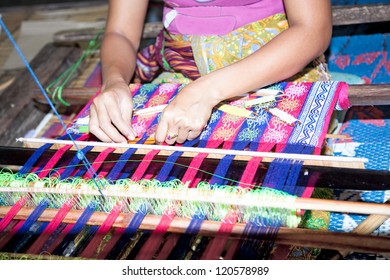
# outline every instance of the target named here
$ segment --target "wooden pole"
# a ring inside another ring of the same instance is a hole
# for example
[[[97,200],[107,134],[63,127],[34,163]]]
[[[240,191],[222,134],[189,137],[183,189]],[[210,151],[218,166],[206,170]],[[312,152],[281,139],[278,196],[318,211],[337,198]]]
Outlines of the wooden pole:
[[[346,250],[365,253],[390,253],[390,238],[386,237],[332,232],[319,230],[315,230],[296,228],[280,228],[276,240],[278,244],[301,246],[334,250]],[[168,228],[168,232],[179,233],[184,233],[192,220],[188,219],[175,217]],[[220,227],[222,222],[212,221],[203,221],[199,234],[206,236],[214,236]],[[162,217],[153,215],[146,215],[140,227],[141,230],[154,230],[160,221]],[[113,227],[127,228],[134,215],[133,213],[121,213],[113,224]],[[95,212],[88,221],[87,224],[97,226],[102,225],[109,213]],[[74,224],[83,212],[82,210],[71,210],[62,222],[66,223]],[[54,217],[58,210],[54,209],[46,209],[37,220],[44,222],[50,222]],[[231,235],[232,238],[240,238],[245,228],[245,224],[239,223],[234,225]],[[35,208],[22,208],[13,219],[20,220],[25,220],[32,212]],[[0,207],[0,218],[4,217],[11,207]]]
[[[349,88],[348,98],[350,102],[351,106],[361,106],[384,105],[390,105],[390,85],[386,84],[372,84],[370,85],[350,85]],[[87,104],[90,99],[95,95],[99,88],[90,88],[64,88],[62,92],[62,98],[73,105],[83,105]],[[33,90],[35,100],[46,105],[46,101],[38,89]]]

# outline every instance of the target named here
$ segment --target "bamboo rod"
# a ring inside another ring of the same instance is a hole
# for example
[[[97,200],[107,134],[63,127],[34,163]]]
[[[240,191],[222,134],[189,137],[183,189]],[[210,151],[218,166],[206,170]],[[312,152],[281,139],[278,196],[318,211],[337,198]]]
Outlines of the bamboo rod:
[[[334,250],[346,250],[365,253],[390,253],[390,238],[366,235],[361,235],[349,233],[341,233],[325,231],[296,228],[280,228],[276,240],[278,244],[301,246]],[[190,219],[175,217],[168,228],[168,232],[179,233],[185,233],[190,223]],[[203,221],[199,234],[206,236],[214,236],[221,226],[221,222],[213,221]],[[160,221],[162,217],[153,215],[146,215],[140,227],[140,230],[154,230]],[[132,219],[134,215],[130,213],[121,213],[113,224],[113,227],[126,228]],[[86,224],[98,226],[103,224],[109,213],[95,212]],[[83,212],[82,210],[71,210],[62,222],[74,224]],[[46,209],[37,220],[44,222],[50,222],[54,217],[58,210],[54,209]],[[240,238],[245,228],[245,224],[239,223],[234,225],[231,235],[232,238]],[[24,220],[33,212],[34,208],[29,208],[23,207],[13,219]],[[4,217],[11,207],[0,207],[0,217]]]
[[[242,192],[234,193],[219,192],[214,190],[208,190],[192,188],[182,188],[177,189],[167,188],[162,188],[157,191],[155,189],[139,190],[134,183],[124,190],[120,190],[116,188],[111,191],[109,187],[103,190],[99,191],[89,186],[77,186],[73,189],[65,188],[61,188],[61,184],[57,184],[49,187],[44,186],[41,182],[36,183],[27,183],[27,187],[13,187],[11,185],[0,189],[0,193],[15,193],[46,194],[53,195],[60,194],[69,195],[77,197],[82,196],[101,196],[101,192],[106,197],[120,198],[123,199],[127,198],[131,199],[133,198],[149,200],[168,200],[172,201],[204,203],[215,205],[229,205],[247,208],[256,207],[269,208],[315,210],[334,212],[362,214],[390,215],[390,204],[348,201],[342,201],[326,199],[291,197],[291,200],[276,199],[270,193],[269,197],[258,197],[254,194]]]
[[[379,227],[387,220],[390,218],[390,216],[388,215],[381,215],[375,214],[377,215],[371,215],[369,216],[356,227],[353,231],[353,233],[360,234],[366,234],[364,235],[370,234],[376,230]],[[350,251],[348,250],[340,250],[339,253],[343,258],[348,255]],[[389,200],[385,203],[390,205],[390,200]]]
[[[179,146],[155,145],[131,144],[113,143],[109,143],[86,141],[54,140],[54,139],[39,138],[41,139],[33,138],[18,138],[17,142],[23,142],[26,147],[33,148],[39,147],[44,144],[52,144],[56,146],[72,145],[76,144],[80,148],[88,146],[94,146],[93,151],[101,151],[107,148],[115,148],[119,150],[116,152],[122,152],[130,148],[134,148],[137,149],[137,153],[145,154],[146,151],[155,150],[160,150],[160,155],[168,155],[168,156],[174,152],[183,152],[183,156],[193,157],[201,152],[209,155],[209,158],[221,158],[226,155],[233,155],[237,157],[236,159],[244,160],[248,160],[254,157],[260,157],[264,159],[275,159],[275,158],[307,161],[334,162],[341,162],[354,163],[359,162],[364,163],[369,161],[365,158],[343,157],[339,157],[316,155],[292,154],[282,153],[264,152],[220,149],[200,148],[196,148]]]

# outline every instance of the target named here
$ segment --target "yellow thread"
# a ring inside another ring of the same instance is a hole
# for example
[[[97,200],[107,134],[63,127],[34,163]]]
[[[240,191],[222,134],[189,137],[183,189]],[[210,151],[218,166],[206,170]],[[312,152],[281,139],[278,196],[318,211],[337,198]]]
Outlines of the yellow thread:
[[[238,107],[225,104],[218,106],[217,109],[229,114],[246,118],[253,118],[255,117],[255,113],[251,111],[241,108]]]

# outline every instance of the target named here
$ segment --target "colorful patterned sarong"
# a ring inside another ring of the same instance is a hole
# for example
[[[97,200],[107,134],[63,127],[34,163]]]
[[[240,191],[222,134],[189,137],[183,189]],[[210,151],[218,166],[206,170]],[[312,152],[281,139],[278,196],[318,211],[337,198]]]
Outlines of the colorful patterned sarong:
[[[285,14],[277,14],[261,20],[241,27],[225,35],[202,36],[188,35],[175,35],[169,34],[166,30],[162,30],[158,36],[155,44],[146,48],[139,52],[138,57],[135,82],[172,83],[177,83],[186,84],[193,80],[219,69],[223,68],[236,62],[254,53],[282,32],[288,28],[288,23]],[[324,61],[324,57],[321,56],[308,65],[304,70],[290,79],[292,81],[321,81],[330,79]]]

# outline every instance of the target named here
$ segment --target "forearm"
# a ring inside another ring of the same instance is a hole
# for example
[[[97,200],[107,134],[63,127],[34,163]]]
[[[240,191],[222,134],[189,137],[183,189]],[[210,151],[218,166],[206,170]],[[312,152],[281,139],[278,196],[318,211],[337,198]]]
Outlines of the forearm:
[[[210,88],[210,94],[216,103],[221,101],[273,83],[287,79],[301,71],[309,63],[316,58],[326,50],[329,44],[332,32],[331,13],[330,1],[324,0],[309,1],[303,0],[285,0],[286,12],[288,10],[289,28],[280,34],[256,52],[244,59],[234,64],[214,72],[198,80],[197,83],[203,84],[204,88]],[[304,8],[308,9],[303,14]]]
[[[135,46],[130,42],[123,36],[115,32],[106,33],[101,49],[102,77],[103,79],[103,88],[110,86],[110,84],[120,81],[129,82],[134,73],[136,62],[136,55],[138,46]]]
[[[144,20],[148,4],[148,0],[110,0],[106,28],[103,43],[101,49],[101,55],[103,82],[103,89],[118,81],[129,83],[134,73],[136,62],[136,54],[138,50],[141,38]]]
[[[290,28],[281,34],[260,50],[246,58],[230,66],[226,67],[200,79],[198,83],[206,83],[207,87],[215,91],[217,97],[216,101],[221,101],[261,87],[267,86],[273,83],[284,80],[294,75],[300,71],[310,62],[317,57],[326,49],[327,39],[315,42],[316,35],[310,34],[302,34],[301,28]]]

